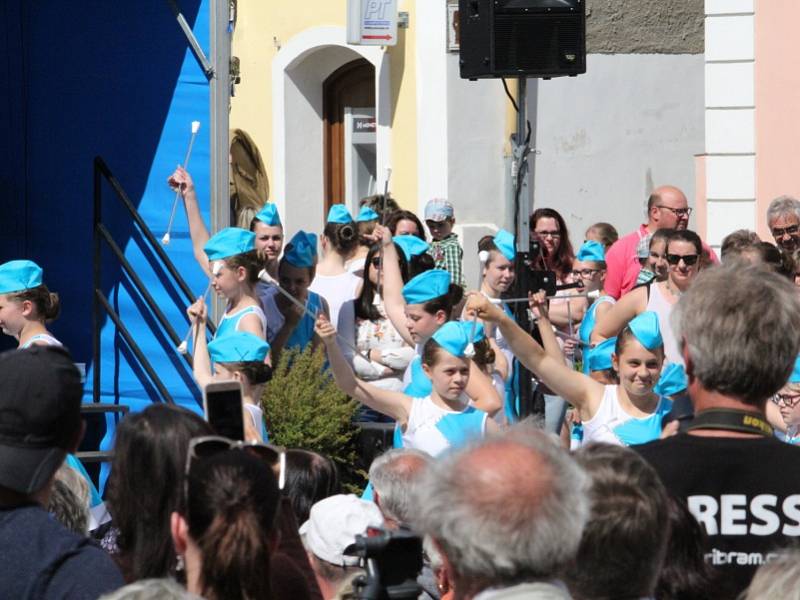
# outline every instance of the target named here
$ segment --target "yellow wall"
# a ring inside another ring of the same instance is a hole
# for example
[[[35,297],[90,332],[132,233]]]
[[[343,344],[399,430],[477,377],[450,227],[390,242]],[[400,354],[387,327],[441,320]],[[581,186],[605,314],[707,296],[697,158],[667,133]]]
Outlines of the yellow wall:
[[[346,27],[346,0],[340,0],[239,0],[237,24],[233,39],[232,53],[240,59],[241,77],[242,81],[236,88],[236,94],[231,101],[230,127],[245,129],[253,138],[261,152],[271,181],[273,180],[272,117],[272,62],[280,47],[297,34],[307,29],[324,26]],[[404,207],[415,210],[417,190],[415,49],[414,34],[414,0],[401,0],[399,9],[410,13],[410,28],[398,30],[398,45],[389,48],[392,102],[392,193]]]

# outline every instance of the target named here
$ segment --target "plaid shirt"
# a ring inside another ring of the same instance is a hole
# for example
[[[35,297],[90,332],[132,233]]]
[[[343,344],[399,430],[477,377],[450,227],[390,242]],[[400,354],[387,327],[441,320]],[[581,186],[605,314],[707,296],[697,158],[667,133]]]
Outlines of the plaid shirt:
[[[463,275],[462,265],[463,251],[459,243],[457,234],[451,233],[443,239],[439,241],[432,241],[428,252],[433,258],[435,262],[435,268],[447,270],[451,275],[451,282],[465,288],[465,281]]]

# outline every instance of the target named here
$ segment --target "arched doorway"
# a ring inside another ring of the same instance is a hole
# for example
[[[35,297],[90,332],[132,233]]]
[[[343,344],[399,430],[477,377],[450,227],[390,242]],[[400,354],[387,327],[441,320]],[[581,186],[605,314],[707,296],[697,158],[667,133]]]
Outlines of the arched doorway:
[[[360,198],[375,193],[376,187],[376,126],[375,103],[375,69],[369,61],[361,58],[347,63],[336,70],[323,82],[324,167],[325,212],[334,203],[343,202],[354,208]]]

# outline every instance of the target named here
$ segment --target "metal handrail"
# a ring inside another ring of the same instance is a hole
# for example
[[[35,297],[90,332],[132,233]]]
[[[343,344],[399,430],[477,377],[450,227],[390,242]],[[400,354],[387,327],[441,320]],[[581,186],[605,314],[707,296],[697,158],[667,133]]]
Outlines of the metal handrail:
[[[195,298],[192,291],[158,242],[121,185],[100,156],[94,158],[93,271],[94,294],[93,299],[93,402],[100,403],[100,378],[101,326],[100,309],[104,310],[111,318],[165,401],[172,402],[172,398],[163,385],[150,364],[117,314],[108,301],[101,288],[101,242],[105,241],[109,248],[119,261],[134,287],[143,298],[148,308],[154,315],[172,342],[177,345],[181,340],[152,296],[148,291],[108,229],[102,224],[102,179],[105,178],[138,227],[143,236],[186,298],[188,303],[194,302]],[[207,327],[213,335],[216,329],[213,323],[208,322]],[[184,357],[190,367],[192,364],[192,358],[187,353]]]

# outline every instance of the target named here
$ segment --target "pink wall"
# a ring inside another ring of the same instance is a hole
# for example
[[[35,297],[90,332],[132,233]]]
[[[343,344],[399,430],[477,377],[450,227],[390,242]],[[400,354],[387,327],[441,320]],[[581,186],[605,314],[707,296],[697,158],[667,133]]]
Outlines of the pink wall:
[[[800,47],[797,43],[797,28],[800,21],[800,2],[796,0],[756,0],[755,15],[755,100],[757,224],[759,233],[764,239],[771,240],[767,230],[765,215],[768,204],[774,198],[782,194],[790,194],[800,198]]]
[[[703,154],[694,156],[695,168],[695,196],[693,220],[694,220],[694,229],[705,242],[708,234],[707,227],[707,205],[706,182],[706,155]]]

